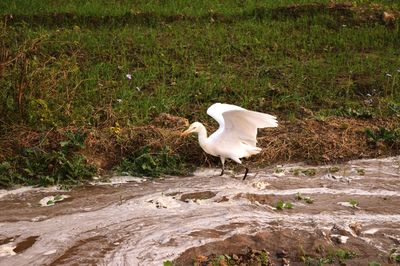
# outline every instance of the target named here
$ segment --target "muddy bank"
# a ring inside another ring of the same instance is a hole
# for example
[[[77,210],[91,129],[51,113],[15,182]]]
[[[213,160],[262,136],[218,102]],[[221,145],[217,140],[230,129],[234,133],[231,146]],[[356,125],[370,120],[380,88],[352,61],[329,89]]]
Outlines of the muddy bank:
[[[334,117],[321,121],[311,118],[291,122],[281,121],[278,116],[279,127],[259,130],[258,139],[258,146],[263,148],[261,154],[250,158],[249,165],[262,166],[286,162],[306,162],[316,164],[335,163],[347,161],[352,159],[373,158],[384,156],[394,156],[400,154],[400,140],[395,133],[400,126],[398,118],[376,119],[362,119]],[[153,120],[152,124],[147,126],[119,128],[118,133],[111,132],[109,128],[76,128],[70,127],[41,132],[18,128],[6,134],[0,141],[3,154],[0,154],[0,159],[18,155],[18,152],[33,147],[50,151],[58,147],[60,142],[65,141],[65,131],[84,132],[87,136],[84,149],[80,152],[86,157],[89,163],[94,164],[102,174],[120,163],[123,158],[133,154],[145,146],[156,152],[165,147],[169,147],[171,155],[177,156],[183,161],[194,166],[219,166],[219,159],[205,154],[199,146],[196,137],[181,138],[180,134],[190,124],[187,119],[166,114],[162,114]],[[217,125],[204,122],[210,134],[216,130]],[[392,134],[393,138],[386,138],[378,133],[381,128],[386,129],[388,134]],[[375,139],[371,139],[366,132],[369,128],[374,135]]]
[[[392,263],[389,259],[391,250],[399,248],[400,238],[400,186],[400,157],[393,157],[384,159],[353,161],[344,164],[319,167],[297,164],[271,167],[253,171],[246,181],[241,181],[241,175],[217,176],[219,170],[207,169],[198,172],[193,176],[150,180],[127,177],[114,178],[114,183],[104,183],[76,188],[70,191],[60,191],[56,189],[24,189],[0,192],[0,265],[68,265],[72,263],[97,264],[161,265],[163,261],[171,260],[177,265],[193,265],[197,257],[224,254],[248,254],[250,250],[267,250],[272,261],[278,265],[282,262],[282,249],[291,265],[304,265],[305,260],[315,261],[341,249],[357,255],[345,260],[350,265],[364,265],[368,262],[375,261],[385,265]],[[51,206],[43,206],[38,203],[46,196],[65,195],[69,196]],[[291,203],[291,208],[278,208],[280,202]]]

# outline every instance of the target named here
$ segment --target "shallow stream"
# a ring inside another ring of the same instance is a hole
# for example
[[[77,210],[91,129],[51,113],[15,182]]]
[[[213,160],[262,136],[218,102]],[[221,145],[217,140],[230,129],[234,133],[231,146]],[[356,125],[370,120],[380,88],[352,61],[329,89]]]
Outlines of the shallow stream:
[[[83,265],[87,264],[106,265],[162,265],[163,261],[172,260],[177,265],[193,265],[193,259],[199,255],[234,253],[244,252],[248,248],[266,249],[279,266],[278,252],[284,250],[293,265],[303,265],[300,256],[311,255],[318,246],[330,246],[344,248],[355,251],[359,258],[351,265],[363,265],[370,260],[388,264],[388,254],[392,248],[400,248],[400,156],[390,158],[353,161],[343,164],[318,167],[300,164],[276,166],[251,172],[245,181],[241,181],[241,176],[230,173],[222,177],[218,176],[219,170],[203,169],[188,177],[171,177],[149,180],[131,177],[114,177],[110,183],[98,183],[65,191],[54,188],[22,188],[10,191],[0,190],[0,265]],[[43,198],[58,195],[60,201],[48,202],[50,206],[43,206],[39,203]],[[279,201],[293,204],[291,209],[278,210]]]

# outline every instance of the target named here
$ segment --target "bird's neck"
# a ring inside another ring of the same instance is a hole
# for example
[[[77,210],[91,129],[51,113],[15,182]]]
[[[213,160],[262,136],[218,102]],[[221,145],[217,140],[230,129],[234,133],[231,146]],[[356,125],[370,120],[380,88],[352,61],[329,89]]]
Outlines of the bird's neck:
[[[205,125],[201,125],[200,128],[200,130],[198,132],[198,139],[199,143],[202,148],[202,149],[206,151],[207,149],[207,131],[205,127],[203,126]]]

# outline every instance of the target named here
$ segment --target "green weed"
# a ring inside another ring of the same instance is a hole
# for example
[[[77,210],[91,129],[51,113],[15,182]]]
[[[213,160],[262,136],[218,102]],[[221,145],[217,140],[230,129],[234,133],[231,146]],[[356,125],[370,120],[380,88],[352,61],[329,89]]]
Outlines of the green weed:
[[[297,168],[295,169],[291,169],[290,172],[293,173],[294,176],[299,176],[301,173],[307,176],[312,176],[316,175],[316,169],[312,168],[306,169],[301,169]]]
[[[307,256],[302,256],[301,259],[303,261],[304,265],[309,266],[321,266],[326,264],[330,264],[331,263],[330,259],[326,258],[315,258],[305,255]]]
[[[388,144],[389,145],[400,144],[400,128],[399,128],[392,130],[382,127],[377,130],[369,129],[369,128],[365,130],[365,133],[367,137],[367,141],[371,144],[375,145],[380,142],[383,142]]]
[[[154,152],[150,150],[150,147],[145,147],[140,150],[122,160],[119,166],[116,167],[116,170],[121,173],[126,172],[133,175],[141,176],[158,177],[165,174],[172,175],[181,175],[188,174],[190,167],[183,162],[179,157],[179,156],[171,154],[169,147],[163,147],[161,150]]]
[[[276,204],[276,207],[278,210],[291,209],[293,208],[293,204],[290,202],[285,202],[281,200]]]
[[[77,184],[92,177],[96,172],[96,168],[88,163],[83,155],[78,153],[84,146],[85,134],[79,131],[75,133],[69,131],[65,133],[66,140],[59,143],[59,145],[55,150],[47,151],[39,147],[34,147],[25,149],[20,156],[17,156],[1,163],[0,166],[0,186],[6,187],[18,184],[47,186],[59,184],[70,185]]]
[[[391,262],[400,263],[400,250],[399,250],[395,248],[393,248],[389,253],[389,261]]]
[[[269,265],[269,261],[270,262],[268,253],[264,251],[262,251],[258,258],[260,263],[262,264],[260,265]]]
[[[227,263],[226,259],[224,255],[219,255],[221,256],[218,256],[214,258],[213,258],[211,262],[213,266],[219,266],[226,265]]]
[[[359,203],[357,200],[353,199],[352,198],[349,202],[350,205],[354,208],[358,207]]]
[[[163,262],[163,266],[173,266],[173,263],[170,261],[168,260]]]
[[[350,250],[344,249],[330,249],[332,250],[328,250],[328,255],[325,256],[326,258],[332,262],[334,262],[336,261],[340,263],[344,263],[344,261],[350,259],[354,258],[358,256],[356,252]]]
[[[308,204],[310,204],[314,203],[314,200],[309,196],[303,196],[302,194],[298,192],[295,197],[297,201],[298,200],[300,201],[303,200]]]
[[[304,264],[307,265],[312,266],[316,265],[320,266],[327,264],[344,264],[346,260],[349,260],[354,258],[358,256],[356,252],[350,250],[344,249],[338,249],[330,248],[332,249],[328,249],[327,254],[323,256],[319,257],[312,257],[308,255],[304,255],[304,254],[300,257]]]
[[[351,117],[367,119],[372,118],[374,115],[373,110],[370,108],[361,107],[357,109],[354,109],[350,107],[346,108],[342,108],[338,109],[336,113],[338,116]]]
[[[365,169],[359,168],[356,169],[357,174],[361,175],[365,175]]]
[[[310,168],[308,169],[302,170],[302,173],[306,175],[307,176],[312,176],[316,175],[316,169]]]
[[[328,169],[329,173],[335,173],[339,171],[340,169],[340,168],[336,166],[332,166],[334,167],[331,167]]]

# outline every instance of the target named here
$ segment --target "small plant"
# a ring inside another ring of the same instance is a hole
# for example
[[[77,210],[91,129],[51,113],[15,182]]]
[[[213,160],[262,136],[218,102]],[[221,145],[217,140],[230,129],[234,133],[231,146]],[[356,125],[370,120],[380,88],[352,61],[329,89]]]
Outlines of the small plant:
[[[309,266],[323,266],[321,265],[332,263],[329,259],[323,257],[319,258],[314,258],[310,256],[306,255],[307,256],[302,256],[301,259],[303,261],[304,265]]]
[[[361,176],[365,175],[365,170],[361,168],[357,168],[356,170],[358,175],[363,175]]]
[[[302,194],[298,192],[296,195],[296,200],[300,200],[299,201],[303,200],[308,204],[312,204],[314,201],[311,197],[307,196],[303,196]]]
[[[316,169],[310,168],[308,169],[302,170],[302,173],[306,175],[307,176],[315,176],[316,174]]]
[[[383,142],[389,145],[393,145],[397,143],[400,143],[400,130],[399,128],[392,130],[382,127],[378,128],[380,129],[375,130],[368,128],[365,130],[366,138],[367,136],[367,141],[369,144],[376,145],[380,142]]]
[[[27,148],[22,151],[21,155],[11,158],[7,161],[0,163],[0,186],[11,186],[15,184],[36,185],[46,186],[59,184],[70,185],[77,184],[92,177],[96,172],[96,168],[87,162],[86,158],[78,152],[84,147],[84,141],[87,135],[79,131],[75,133],[68,131],[64,134],[66,141],[61,141],[57,147],[50,152],[38,146]]]
[[[279,174],[285,173],[283,172],[286,171],[282,168],[276,168],[274,172],[274,173]]]
[[[171,154],[169,147],[163,147],[160,151],[156,152],[152,152],[149,147],[145,147],[132,155],[124,159],[121,163],[116,169],[119,172],[128,172],[129,174],[141,176],[157,177],[163,174],[182,175],[187,173],[187,166],[182,161],[179,156]]]
[[[307,169],[301,169],[295,168],[297,169],[291,169],[290,172],[293,173],[294,176],[299,176],[301,173],[307,176],[312,176],[316,175],[316,169],[311,168]]]
[[[391,249],[391,250],[389,254],[389,261],[391,262],[400,263],[400,251],[398,249],[395,248]]]
[[[301,172],[301,170],[296,168],[297,169],[293,169],[289,171],[292,172],[294,176],[299,176]]]
[[[344,260],[353,258],[357,256],[358,255],[354,252],[349,250],[343,249],[337,249],[335,252],[335,256],[340,260]]]
[[[300,192],[298,192],[295,197],[297,201],[298,199],[299,201],[304,199],[304,198]]]
[[[358,207],[359,203],[357,200],[353,199],[352,198],[349,202],[349,204],[352,205],[350,206],[354,208]]]
[[[340,168],[336,166],[332,166],[334,167],[331,167],[328,169],[329,173],[335,173],[339,171],[340,169]]]
[[[259,258],[258,258],[260,263],[262,264],[260,265],[269,265],[269,255],[266,251],[262,251],[259,256]]]
[[[311,204],[315,201],[310,197],[305,197],[304,200],[307,204]]]
[[[173,266],[173,263],[170,261],[168,260],[163,262],[163,266]]]
[[[51,199],[46,202],[46,205],[54,205],[56,202],[61,201],[65,198],[64,197],[60,195],[56,195],[55,197]]]
[[[293,204],[290,202],[285,202],[281,200],[277,202],[276,208],[279,210],[287,209],[291,209],[293,208]]]
[[[227,263],[226,259],[224,255],[219,255],[221,256],[215,257],[214,260],[213,258],[211,262],[213,266],[220,266],[227,265]]]
[[[338,262],[339,264],[343,264],[345,260],[348,260],[354,258],[358,256],[356,252],[350,250],[344,249],[335,249],[331,248],[333,249],[328,250],[328,254],[325,256],[323,257],[326,259],[326,263],[333,263]]]
[[[373,117],[374,115],[372,111],[366,108],[353,108],[349,107],[347,108],[342,108],[337,111],[336,114],[340,116],[347,117],[351,117],[368,119]]]
[[[5,161],[0,163],[0,187],[2,187],[6,188],[18,183],[23,183],[26,181],[25,180],[20,173],[16,172],[11,162],[9,161]]]

